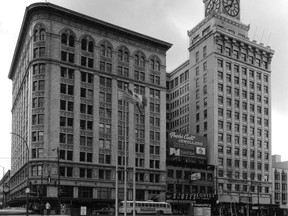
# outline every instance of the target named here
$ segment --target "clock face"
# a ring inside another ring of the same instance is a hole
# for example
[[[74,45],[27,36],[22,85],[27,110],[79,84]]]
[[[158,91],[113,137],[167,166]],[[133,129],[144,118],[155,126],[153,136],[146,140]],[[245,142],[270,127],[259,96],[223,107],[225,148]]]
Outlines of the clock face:
[[[223,0],[223,6],[228,15],[229,15],[233,17],[234,17],[238,16],[240,9],[239,1],[237,0]]]
[[[206,10],[205,12],[206,16],[212,11],[219,12],[220,6],[220,0],[210,0],[207,5]]]

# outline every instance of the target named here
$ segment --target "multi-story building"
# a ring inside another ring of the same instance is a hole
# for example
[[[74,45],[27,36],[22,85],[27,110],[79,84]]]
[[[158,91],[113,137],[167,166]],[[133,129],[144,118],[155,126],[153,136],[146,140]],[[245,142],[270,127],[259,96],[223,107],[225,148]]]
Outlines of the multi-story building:
[[[271,164],[271,62],[274,52],[269,46],[249,40],[248,36],[249,26],[240,21],[240,0],[204,0],[205,8],[205,18],[188,33],[190,43],[189,48],[190,56],[188,61],[183,64],[182,69],[177,68],[172,74],[170,82],[175,86],[183,85],[183,72],[189,71],[187,84],[188,82],[187,102],[185,102],[186,95],[175,92],[169,96],[169,116],[168,129],[172,131],[185,132],[207,137],[208,153],[208,163],[216,165],[219,197],[223,212],[233,211],[245,212],[249,209],[260,210],[264,212],[266,207],[270,204],[272,188]],[[230,202],[237,204],[236,208],[231,209]],[[188,104],[187,109],[184,104]]]
[[[171,44],[61,7],[48,3],[38,3],[27,6],[8,77],[13,81],[12,122],[12,152],[10,189],[11,205],[22,205],[25,201],[24,192],[28,182],[31,186],[32,193],[37,196],[29,197],[30,203],[37,202],[39,197],[44,201],[50,201],[54,210],[59,202],[76,205],[83,203],[97,208],[102,205],[115,203],[116,164],[118,163],[119,199],[124,199],[124,167],[126,154],[128,171],[127,198],[132,199],[132,182],[133,176],[132,167],[136,165],[136,200],[145,200],[166,190],[166,112],[162,111],[166,108],[166,53]],[[129,104],[125,107],[123,101],[117,99],[118,90],[127,88],[146,96],[148,104],[144,109],[140,110]],[[125,155],[125,140],[127,150]]]
[[[193,210],[193,204],[209,204],[214,214],[217,195],[215,189],[215,166],[208,164],[206,137],[200,136],[189,133],[191,127],[189,119],[190,119],[190,99],[191,91],[189,91],[190,86],[189,69],[189,60],[187,60],[172,72],[167,75],[167,108],[167,163],[167,188],[166,197],[168,202],[170,202],[173,208],[174,212],[188,213]],[[198,155],[196,149],[200,146],[204,148],[203,155]],[[196,174],[199,178],[193,178]]]
[[[279,155],[272,155],[272,190],[273,204],[278,205],[279,205],[280,208],[277,215],[281,215],[286,216],[288,215],[288,210],[287,195],[288,191],[287,187],[288,181],[287,177],[288,173],[288,161],[281,161],[281,156]]]
[[[9,200],[10,180],[10,170],[8,170],[5,174],[4,171],[4,167],[3,170],[3,175],[1,180],[0,181],[0,208],[3,208],[7,206],[7,200]]]

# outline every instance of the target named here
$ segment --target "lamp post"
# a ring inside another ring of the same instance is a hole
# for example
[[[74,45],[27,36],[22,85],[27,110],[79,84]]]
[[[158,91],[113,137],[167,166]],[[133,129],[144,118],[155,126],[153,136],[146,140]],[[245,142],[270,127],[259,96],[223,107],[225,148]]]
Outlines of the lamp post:
[[[54,151],[56,150],[57,154],[57,189],[58,205],[58,209],[60,215],[61,209],[61,199],[60,195],[61,197],[60,190],[60,150],[58,146],[56,149],[53,149],[51,150]]]
[[[25,143],[27,154],[27,176],[26,183],[27,181],[26,190],[26,216],[29,216],[28,212],[29,208],[28,206],[29,204],[28,195],[30,192],[28,188],[29,186],[29,158],[30,160],[29,154],[30,156],[29,151],[29,147],[27,142],[26,139],[23,138],[23,137],[16,133],[12,132],[11,131],[11,135],[14,135],[18,137]]]
[[[258,183],[257,186],[257,190],[258,188],[257,193],[258,207],[258,216],[260,216],[260,205],[259,207],[260,203],[259,200],[260,196],[259,198],[260,194],[259,195],[260,190],[260,185],[262,185]]]

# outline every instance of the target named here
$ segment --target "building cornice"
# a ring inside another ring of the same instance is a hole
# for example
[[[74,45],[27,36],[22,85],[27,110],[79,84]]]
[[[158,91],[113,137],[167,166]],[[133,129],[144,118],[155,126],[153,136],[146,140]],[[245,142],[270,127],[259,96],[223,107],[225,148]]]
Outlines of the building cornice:
[[[80,22],[86,25],[91,25],[96,28],[104,29],[115,34],[119,34],[132,40],[139,41],[142,43],[150,44],[151,46],[156,47],[162,50],[167,51],[172,45],[172,44],[149,36],[118,26],[112,24],[89,16],[67,9],[50,3],[34,3],[26,8],[19,35],[15,49],[9,73],[8,78],[12,79],[12,74],[20,52],[21,48],[25,42],[23,39],[26,34],[26,30],[29,25],[30,20],[33,14],[41,13],[54,14],[60,17],[64,17],[75,20],[75,22]]]

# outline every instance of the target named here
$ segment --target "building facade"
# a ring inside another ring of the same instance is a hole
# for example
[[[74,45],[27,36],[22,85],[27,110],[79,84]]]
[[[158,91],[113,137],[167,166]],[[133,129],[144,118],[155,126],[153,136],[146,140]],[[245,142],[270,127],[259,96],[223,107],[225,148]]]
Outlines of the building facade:
[[[190,97],[191,93],[190,88],[190,78],[191,74],[189,72],[190,63],[188,59],[173,71],[167,75],[167,82],[166,86],[167,90],[167,157],[167,185],[166,200],[171,203],[174,213],[192,213],[194,204],[205,204],[210,205],[215,214],[215,207],[217,196],[215,189],[215,166],[208,165],[207,144],[206,137],[200,136],[196,136],[191,132],[190,117],[191,108],[190,103]],[[200,156],[196,154],[197,145],[194,144],[197,142],[201,143],[201,147],[205,148],[205,154]],[[193,178],[196,174],[197,178]]]
[[[27,7],[10,69],[9,76],[13,83],[12,120],[12,152],[10,188],[10,205],[24,204],[25,198],[24,192],[28,182],[31,188],[29,200],[33,203],[50,200],[53,210],[59,201],[76,206],[85,203],[99,209],[102,204],[115,203],[116,164],[118,163],[119,199],[124,200],[124,167],[126,155],[128,171],[127,199],[132,201],[133,166],[136,166],[136,200],[146,200],[166,190],[166,112],[160,111],[166,108],[166,51],[171,47],[169,43],[119,27],[49,3],[36,3]],[[147,107],[139,110],[131,104],[124,106],[123,100],[117,100],[118,90],[128,88],[147,97]]]
[[[288,182],[287,178],[288,172],[288,161],[281,161],[281,156],[279,155],[272,155],[272,181],[273,185],[272,186],[272,190],[273,204],[278,205],[279,205],[280,208],[277,215],[281,215],[285,216],[288,215],[288,210],[287,195],[288,191],[287,186]]]
[[[249,211],[259,211],[266,212],[271,202],[272,183],[271,170],[272,166],[271,155],[271,62],[274,52],[269,46],[249,40],[248,35],[250,26],[240,22],[240,1],[216,0],[204,0],[205,8],[205,17],[201,22],[188,32],[190,56],[188,62],[183,63],[183,70],[177,69],[172,72],[173,77],[170,81],[170,86],[182,85],[181,75],[185,70],[189,71],[187,101],[188,107],[183,109],[183,95],[177,94],[170,104],[168,116],[169,120],[167,129],[187,132],[202,136],[207,137],[208,153],[208,164],[216,165],[217,173],[216,177],[219,199],[222,213],[236,212],[245,214]],[[185,121],[189,121],[188,125]]]
[[[7,206],[7,200],[11,199],[10,198],[9,192],[10,188],[10,170],[9,170],[5,173],[4,174],[4,169],[3,167],[3,172],[4,176],[3,174],[1,181],[0,179],[0,208],[3,208]]]

